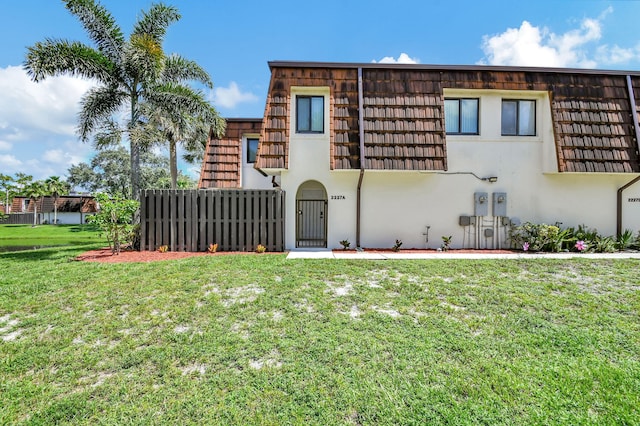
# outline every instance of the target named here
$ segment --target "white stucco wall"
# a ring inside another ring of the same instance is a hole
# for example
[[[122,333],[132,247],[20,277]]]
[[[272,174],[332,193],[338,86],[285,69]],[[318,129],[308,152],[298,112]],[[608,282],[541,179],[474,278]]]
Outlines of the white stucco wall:
[[[507,217],[538,223],[562,222],[563,227],[585,224],[605,235],[614,235],[616,231],[616,198],[618,189],[638,175],[626,174],[558,174],[548,95],[544,92],[447,91],[445,96],[467,96],[480,97],[480,136],[447,136],[448,171],[441,172],[366,171],[362,184],[361,247],[388,248],[398,239],[403,241],[403,248],[437,248],[442,244],[441,236],[453,236],[452,247],[470,247],[491,248],[505,245],[505,228],[493,227],[492,193],[506,193]],[[356,202],[359,171],[331,171],[329,159],[329,88],[292,88],[291,117],[295,117],[295,93],[325,95],[325,134],[298,134],[291,132],[288,170],[282,171],[281,186],[287,193],[285,237],[287,249],[296,249],[296,193],[300,185],[309,180],[316,180],[324,185],[328,196],[328,248],[340,248],[340,240],[348,239],[355,248],[356,236]],[[537,99],[536,137],[501,137],[500,108],[502,98],[523,99]],[[459,215],[474,215],[474,192],[487,192],[489,197],[489,215],[481,221],[500,233],[498,238],[475,237],[475,228],[459,226]],[[623,192],[623,229],[640,230],[640,202],[632,201],[640,198],[640,182]],[[494,183],[477,179],[473,174],[481,178],[494,176],[499,179]],[[429,242],[424,234],[428,225]]]
[[[242,137],[242,145],[241,143],[242,151],[241,153],[242,163],[240,180],[241,182],[241,188],[246,189],[273,189],[272,179],[271,176],[265,176],[259,172],[254,167],[254,163],[247,163],[247,139],[254,138],[258,139],[261,135],[257,134],[244,134]]]

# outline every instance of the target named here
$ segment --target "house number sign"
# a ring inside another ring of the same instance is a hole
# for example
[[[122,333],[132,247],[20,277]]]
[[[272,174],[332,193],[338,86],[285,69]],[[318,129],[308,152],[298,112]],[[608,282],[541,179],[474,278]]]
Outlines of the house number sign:
[[[343,195],[331,195],[330,199],[333,200],[344,200],[347,198]]]
[[[640,203],[640,198],[628,198],[628,202],[631,202]]]

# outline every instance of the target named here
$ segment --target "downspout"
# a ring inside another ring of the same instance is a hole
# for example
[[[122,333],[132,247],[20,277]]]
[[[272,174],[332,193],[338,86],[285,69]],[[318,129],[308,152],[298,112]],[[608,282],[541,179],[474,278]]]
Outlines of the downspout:
[[[364,144],[364,115],[363,106],[364,102],[363,93],[363,71],[362,67],[358,67],[358,109],[359,131],[359,146],[360,172],[357,186],[356,213],[356,249],[360,249],[361,245],[360,237],[361,233],[361,192],[364,174],[365,173]]]
[[[640,124],[638,119],[636,103],[632,83],[631,76],[627,74],[626,79],[630,105],[634,125],[636,142],[638,145],[637,155],[640,155]],[[622,233],[622,207],[623,191],[637,182],[640,181],[640,175],[634,179],[618,189],[617,192],[617,224],[616,231],[618,238]]]

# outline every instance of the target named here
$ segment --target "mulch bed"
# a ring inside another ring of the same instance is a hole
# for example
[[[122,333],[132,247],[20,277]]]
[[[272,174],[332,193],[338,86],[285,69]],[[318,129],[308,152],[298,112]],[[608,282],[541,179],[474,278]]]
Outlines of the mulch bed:
[[[148,262],[180,259],[201,256],[215,256],[236,254],[257,255],[256,253],[250,252],[219,252],[215,253],[203,252],[166,252],[162,253],[158,251],[138,251],[125,249],[118,255],[113,255],[109,248],[105,248],[86,252],[76,257],[75,260],[80,261],[107,263]],[[454,249],[447,253],[492,253],[507,254],[515,252],[511,250],[494,250]],[[403,249],[399,252],[406,253],[438,253],[438,250],[412,249]],[[374,252],[389,253],[394,252],[390,249],[365,249],[366,252]],[[332,251],[339,253],[346,251],[337,249]],[[268,252],[264,254],[282,254]],[[355,250],[348,250],[345,252],[355,252]]]

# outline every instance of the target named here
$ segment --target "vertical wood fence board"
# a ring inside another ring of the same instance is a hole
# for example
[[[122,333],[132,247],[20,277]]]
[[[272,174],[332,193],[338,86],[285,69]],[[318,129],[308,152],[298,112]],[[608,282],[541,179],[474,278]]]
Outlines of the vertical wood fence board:
[[[270,251],[284,251],[284,191],[274,190],[145,190],[141,198],[141,250],[155,250],[161,245],[169,245],[172,251],[205,251],[209,244],[217,243],[219,251],[252,251],[261,243]]]

